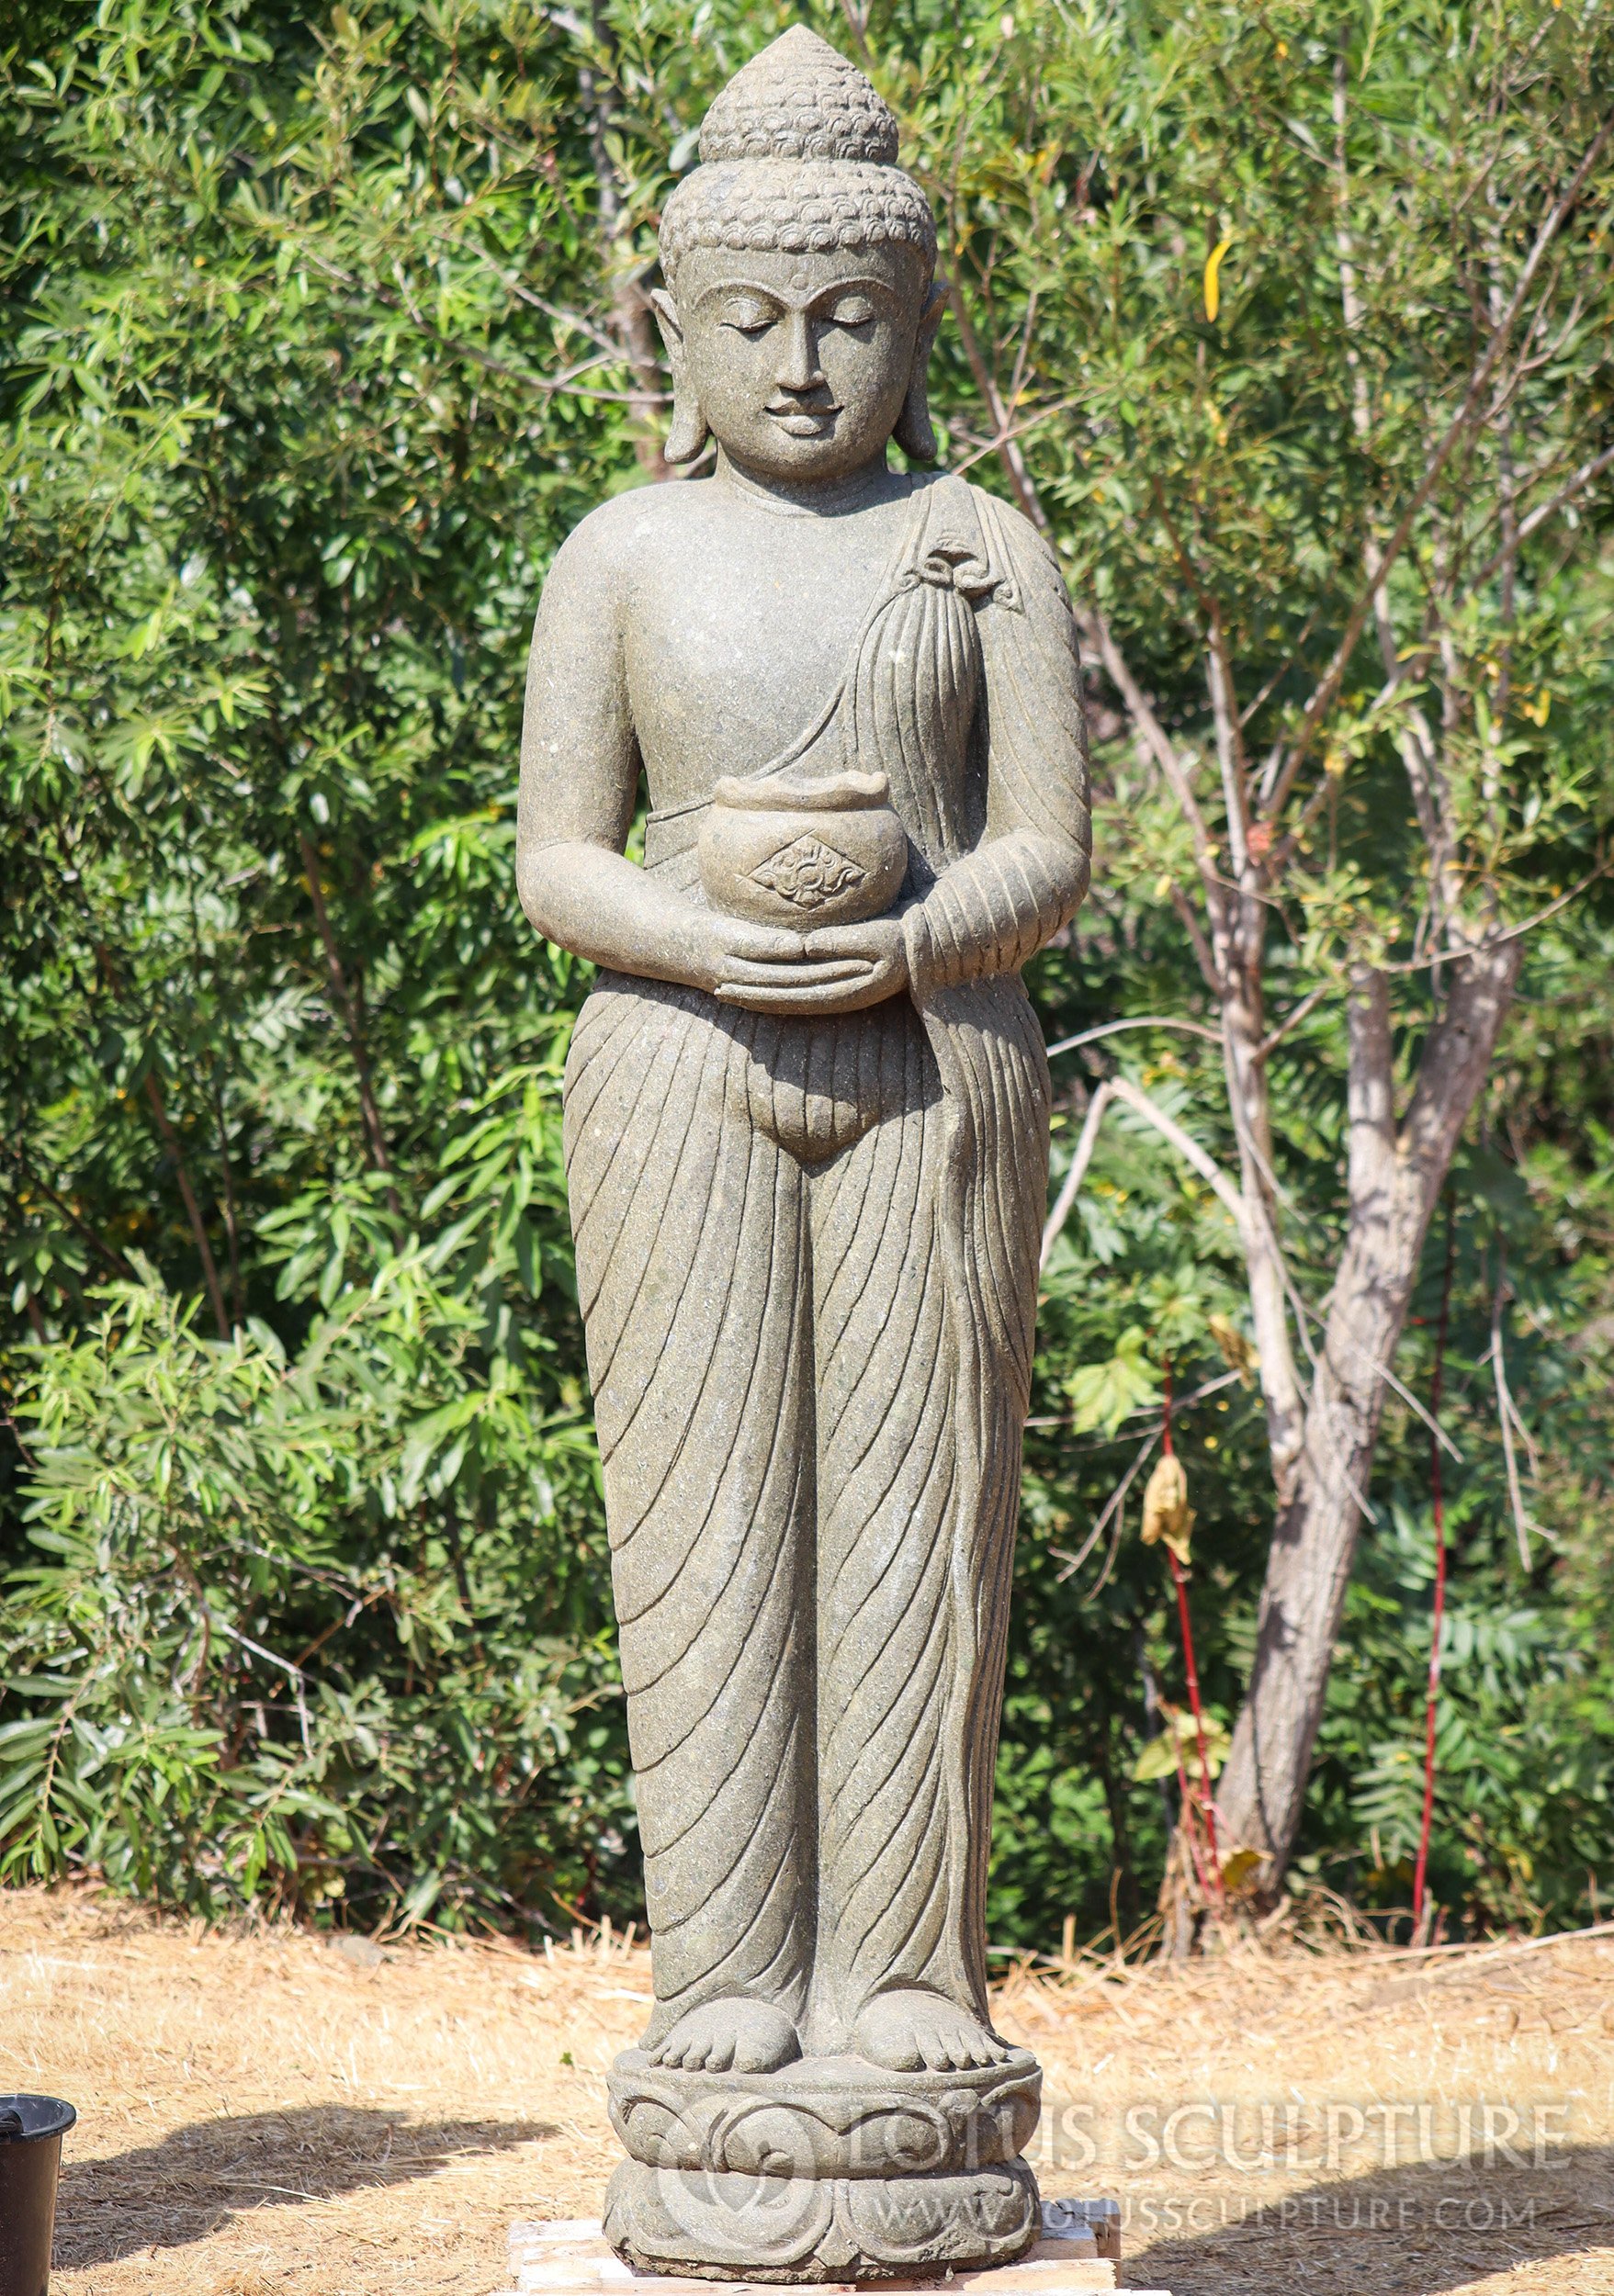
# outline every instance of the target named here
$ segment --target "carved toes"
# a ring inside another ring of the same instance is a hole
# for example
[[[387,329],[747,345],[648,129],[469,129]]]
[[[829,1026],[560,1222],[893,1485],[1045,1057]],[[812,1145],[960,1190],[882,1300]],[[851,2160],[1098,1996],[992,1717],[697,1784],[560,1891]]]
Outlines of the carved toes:
[[[772,2004],[729,1997],[704,2003],[689,2010],[649,2053],[653,2065],[689,2070],[759,2072],[773,2071],[799,2056],[799,2039],[790,2020]]]
[[[870,2062],[892,2071],[966,2070],[1006,2061],[1009,2048],[977,2020],[943,1998],[917,1988],[878,1996],[865,2006],[853,2027],[852,2044],[857,2053]]]

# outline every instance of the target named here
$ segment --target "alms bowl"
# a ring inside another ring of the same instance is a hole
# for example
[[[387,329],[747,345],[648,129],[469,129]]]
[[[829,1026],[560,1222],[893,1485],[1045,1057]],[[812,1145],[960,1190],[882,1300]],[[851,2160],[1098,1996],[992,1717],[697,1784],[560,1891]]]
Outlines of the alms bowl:
[[[817,780],[774,776],[719,779],[698,842],[701,884],[712,906],[751,922],[803,931],[864,921],[889,910],[900,891],[908,869],[908,840],[890,802],[886,776],[852,771]]]

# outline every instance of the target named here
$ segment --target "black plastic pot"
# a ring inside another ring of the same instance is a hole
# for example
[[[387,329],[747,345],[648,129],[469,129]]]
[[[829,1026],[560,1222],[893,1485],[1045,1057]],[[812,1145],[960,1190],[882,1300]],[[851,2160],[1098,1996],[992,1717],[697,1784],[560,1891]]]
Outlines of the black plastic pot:
[[[46,2296],[62,2136],[78,2118],[73,2106],[50,2097],[0,2094],[0,2296]]]

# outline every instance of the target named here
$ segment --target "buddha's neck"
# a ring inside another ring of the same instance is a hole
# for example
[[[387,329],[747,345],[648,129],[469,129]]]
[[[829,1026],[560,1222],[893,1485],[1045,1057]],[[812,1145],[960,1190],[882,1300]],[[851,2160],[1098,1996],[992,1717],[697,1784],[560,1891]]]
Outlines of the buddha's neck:
[[[883,454],[857,470],[837,478],[807,482],[796,482],[762,474],[735,462],[720,445],[717,451],[715,473],[717,480],[764,508],[790,516],[830,516],[851,512],[888,496],[893,479]]]

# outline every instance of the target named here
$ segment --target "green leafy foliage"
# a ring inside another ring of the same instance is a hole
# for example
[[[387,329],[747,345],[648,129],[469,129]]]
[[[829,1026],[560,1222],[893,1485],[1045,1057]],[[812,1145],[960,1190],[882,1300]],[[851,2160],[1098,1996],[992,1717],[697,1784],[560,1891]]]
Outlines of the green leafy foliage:
[[[93,1871],[208,1913],[273,1902],[324,1920],[565,1924],[640,1910],[606,1554],[559,1154],[558,1089],[587,969],[535,941],[512,883],[514,753],[527,629],[554,549],[594,501],[655,468],[659,374],[638,303],[657,216],[705,103],[735,66],[797,12],[739,0],[612,0],[584,24],[505,0],[109,0],[95,15],[41,6],[0,61],[0,781],[16,858],[0,884],[0,1868],[8,1876]],[[1073,581],[1112,616],[1174,729],[1205,725],[1203,670],[1161,502],[1222,591],[1242,661],[1326,657],[1360,569],[1343,561],[1366,503],[1418,452],[1423,407],[1464,353],[1475,319],[1454,286],[1446,231],[1459,162],[1480,132],[1460,98],[1494,62],[1528,51],[1574,110],[1598,84],[1597,33],[1572,9],[1513,18],[1414,4],[1319,28],[1315,10],[1112,0],[1004,14],[934,0],[818,13],[904,114],[980,363],[950,327],[937,360],[936,409],[952,460],[998,488],[981,370],[999,375]],[[1434,1879],[1442,1902],[1477,1921],[1573,1919],[1608,1882],[1614,1609],[1601,1528],[1607,1510],[1613,922],[1602,884],[1531,935],[1525,996],[1460,1164],[1448,1420],[1455,1543]],[[1041,1944],[1147,1912],[1174,1814],[1157,1750],[1183,1702],[1175,1610],[1160,1553],[1138,1542],[1141,1480],[1169,1367],[1196,1520],[1191,1593],[1202,1685],[1216,1749],[1237,1712],[1273,1509],[1238,1237],[1220,1199],[1157,1136],[1113,1108],[1047,1269],[1000,1764],[992,1935]],[[1231,1160],[1218,1050],[1174,901],[1194,864],[1181,819],[1159,802],[1095,681],[1100,838],[1095,899],[1031,976],[1051,1041],[1129,1016],[1131,1033],[1058,1056],[1055,1181],[1071,1154],[1089,1090],[1118,1067],[1221,1162]],[[1275,1154],[1296,1265],[1314,1299],[1325,1294],[1345,1129],[1338,985],[1353,952],[1393,948],[1421,912],[1392,706],[1363,666],[1330,724],[1331,793],[1282,919],[1279,974],[1299,1007],[1272,1063]],[[1456,635],[1472,691],[1473,807],[1501,802],[1489,866],[1523,910],[1546,906],[1600,861],[1610,773],[1608,646],[1613,592],[1596,550],[1569,552],[1517,608],[1509,692],[1479,604]],[[1311,1795],[1304,1870],[1389,1908],[1405,1900],[1428,1658],[1428,1434],[1394,1398]],[[1342,345],[1328,159],[1337,35],[1365,90],[1351,130],[1370,250],[1381,434],[1356,441]],[[1529,379],[1522,430],[1552,452],[1560,408],[1583,412],[1602,273],[1588,271],[1588,310]],[[1530,1533],[1519,1558],[1493,1377],[1502,1331]],[[1498,129],[1500,180],[1549,163],[1526,108]],[[1397,1375],[1427,1390],[1434,1277]],[[1424,975],[1396,976],[1409,1053],[1423,1026]],[[1205,263],[1220,244],[1219,310],[1206,319]]]

